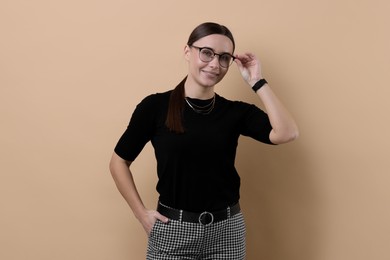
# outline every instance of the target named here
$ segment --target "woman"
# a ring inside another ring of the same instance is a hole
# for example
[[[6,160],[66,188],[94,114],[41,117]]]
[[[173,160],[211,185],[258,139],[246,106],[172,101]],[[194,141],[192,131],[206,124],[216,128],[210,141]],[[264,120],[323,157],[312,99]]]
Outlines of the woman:
[[[169,91],[148,96],[136,107],[128,127],[116,145],[110,164],[110,169],[118,189],[149,236],[147,259],[232,259],[236,260],[245,258],[245,227],[239,204],[240,179],[234,165],[237,143],[240,135],[248,136],[263,143],[280,144],[294,140],[298,135],[298,130],[294,120],[275,95],[261,73],[260,61],[251,53],[234,55],[235,44],[232,34],[225,26],[214,23],[203,23],[194,29],[184,49],[184,56],[188,64],[188,76],[174,89]],[[159,200],[157,210],[146,209],[138,193],[129,167],[149,140],[153,145],[157,161],[158,186]],[[215,85],[222,80],[233,61],[237,64],[243,78],[259,97],[265,106],[266,113],[255,106],[244,102],[227,100],[215,93]]]

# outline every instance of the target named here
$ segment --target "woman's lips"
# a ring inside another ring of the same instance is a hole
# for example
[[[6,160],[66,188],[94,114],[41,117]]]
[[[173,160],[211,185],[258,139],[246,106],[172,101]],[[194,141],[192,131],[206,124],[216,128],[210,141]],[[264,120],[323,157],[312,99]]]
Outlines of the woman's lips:
[[[205,70],[201,71],[206,74],[206,76],[213,78],[217,78],[219,75],[219,73],[218,72],[208,71],[203,71]]]

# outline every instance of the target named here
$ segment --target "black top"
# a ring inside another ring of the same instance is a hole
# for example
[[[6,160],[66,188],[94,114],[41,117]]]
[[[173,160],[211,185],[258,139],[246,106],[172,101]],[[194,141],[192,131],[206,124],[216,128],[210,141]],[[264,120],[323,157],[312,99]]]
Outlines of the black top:
[[[157,190],[160,195],[160,201],[164,204],[174,208],[197,212],[217,210],[233,204],[239,200],[240,178],[234,166],[239,135],[248,136],[270,145],[269,134],[272,128],[267,114],[256,106],[239,101],[230,101],[216,94],[215,106],[211,113],[206,115],[197,113],[186,104],[183,112],[184,134],[178,134],[170,132],[165,125],[167,110],[171,91],[163,93],[159,93],[148,96],[139,104],[134,111],[127,129],[118,142],[114,151],[122,158],[128,161],[134,161],[148,141],[152,143],[157,161],[157,172],[159,180],[157,186]],[[191,99],[192,102],[204,102],[204,100]]]

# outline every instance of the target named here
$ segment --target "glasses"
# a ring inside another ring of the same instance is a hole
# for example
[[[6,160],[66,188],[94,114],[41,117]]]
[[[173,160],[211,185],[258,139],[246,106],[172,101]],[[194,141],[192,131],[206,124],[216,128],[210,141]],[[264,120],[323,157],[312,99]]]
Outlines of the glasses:
[[[206,47],[202,47],[192,46],[194,45],[190,46],[193,47],[199,50],[199,57],[201,61],[206,62],[210,62],[213,60],[215,56],[218,56],[218,60],[221,67],[226,68],[228,68],[233,62],[235,58],[234,56],[229,53],[221,53],[219,54],[214,52],[211,48]]]

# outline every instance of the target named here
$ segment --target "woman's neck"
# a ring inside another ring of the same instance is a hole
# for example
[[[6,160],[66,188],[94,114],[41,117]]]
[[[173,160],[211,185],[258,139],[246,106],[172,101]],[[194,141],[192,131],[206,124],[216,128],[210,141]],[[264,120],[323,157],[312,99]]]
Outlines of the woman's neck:
[[[187,81],[186,81],[184,86],[185,92],[185,96],[188,97],[198,99],[202,99],[204,100],[213,98],[215,94],[214,90],[214,86],[210,87],[204,86],[202,86],[195,82],[190,80],[187,77]]]

